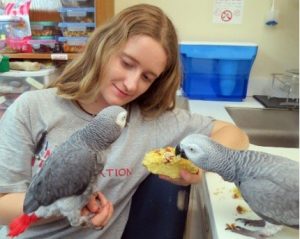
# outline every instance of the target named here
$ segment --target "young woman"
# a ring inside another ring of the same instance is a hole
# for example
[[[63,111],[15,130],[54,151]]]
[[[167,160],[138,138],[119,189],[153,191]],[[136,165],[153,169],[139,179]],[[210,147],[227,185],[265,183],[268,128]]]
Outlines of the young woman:
[[[149,174],[141,163],[145,153],[155,148],[174,146],[185,136],[192,133],[202,133],[210,136],[215,140],[229,147],[243,149],[248,146],[248,139],[244,132],[233,125],[175,108],[176,91],[180,85],[181,75],[177,36],[172,21],[158,8],[150,5],[142,4],[127,8],[118,14],[108,23],[94,31],[83,53],[67,65],[62,74],[46,89],[23,93],[7,110],[0,121],[0,223],[5,225],[22,213],[23,202],[26,189],[34,174],[38,171],[53,149],[67,139],[70,134],[82,127],[104,108],[110,105],[121,105],[129,110],[128,124],[121,136],[107,153],[107,162],[99,180],[99,194],[91,200],[82,213],[96,212],[95,216],[91,219],[95,226],[103,226],[103,230],[96,230],[89,228],[71,227],[65,218],[51,219],[30,227],[20,238],[99,238],[116,239],[121,237],[128,217],[132,196],[139,185]],[[182,170],[180,180],[164,179],[180,185],[189,185],[200,181],[202,174],[193,175]]]

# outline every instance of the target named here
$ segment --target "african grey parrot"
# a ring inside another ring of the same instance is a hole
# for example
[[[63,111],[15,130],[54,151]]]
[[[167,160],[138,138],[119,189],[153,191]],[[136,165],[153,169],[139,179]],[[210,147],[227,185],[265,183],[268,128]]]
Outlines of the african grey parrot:
[[[87,203],[93,193],[97,191],[94,187],[97,182],[97,178],[104,166],[104,160],[102,154],[114,141],[118,139],[126,123],[127,111],[119,106],[109,106],[103,110],[85,126],[74,133],[63,143],[53,150],[42,169],[34,176],[25,195],[23,210],[24,214],[14,220],[9,226],[9,236],[16,236],[26,230],[29,225],[40,218],[47,218],[53,216],[66,216],[72,226],[88,225],[92,226],[89,220],[92,216],[81,216],[81,210]]]
[[[237,219],[246,225],[261,226],[261,230],[253,231],[240,227],[231,228],[230,230],[240,234],[256,238],[262,238],[270,236],[281,230],[283,225],[294,228],[299,229],[299,163],[290,159],[266,153],[248,150],[240,151],[227,148],[213,141],[209,137],[199,134],[191,134],[183,139],[176,147],[176,154],[181,156],[190,160],[199,167],[207,171],[214,172],[220,175],[225,181],[234,182],[244,199],[255,213],[264,220],[257,220]]]

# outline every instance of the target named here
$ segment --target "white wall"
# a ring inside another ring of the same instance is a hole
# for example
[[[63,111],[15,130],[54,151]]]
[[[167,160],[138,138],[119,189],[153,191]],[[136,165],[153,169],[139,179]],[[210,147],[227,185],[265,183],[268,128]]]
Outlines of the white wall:
[[[177,29],[180,41],[210,41],[233,42],[252,42],[258,44],[259,48],[256,60],[252,69],[250,77],[250,81],[248,93],[262,93],[256,90],[268,90],[272,72],[283,72],[288,69],[295,68],[299,68],[299,0],[277,0],[276,4],[279,11],[279,24],[274,27],[265,26],[265,18],[271,6],[271,0],[244,0],[243,15],[241,24],[219,24],[213,23],[213,14],[214,0],[115,0],[115,13],[129,6],[140,3],[148,3],[158,6],[164,10],[173,21]]]

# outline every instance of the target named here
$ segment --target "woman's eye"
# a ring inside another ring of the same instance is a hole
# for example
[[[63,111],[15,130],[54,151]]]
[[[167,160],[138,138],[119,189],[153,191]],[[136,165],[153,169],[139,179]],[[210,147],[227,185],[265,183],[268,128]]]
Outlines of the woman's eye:
[[[147,81],[150,80],[148,76],[146,75],[141,76],[143,77],[143,79]]]
[[[134,65],[129,62],[124,60],[122,60],[122,65],[126,67],[127,68],[132,68],[133,66]]]
[[[144,81],[151,83],[152,83],[153,80],[151,76],[150,78],[148,75],[143,75],[142,77]]]

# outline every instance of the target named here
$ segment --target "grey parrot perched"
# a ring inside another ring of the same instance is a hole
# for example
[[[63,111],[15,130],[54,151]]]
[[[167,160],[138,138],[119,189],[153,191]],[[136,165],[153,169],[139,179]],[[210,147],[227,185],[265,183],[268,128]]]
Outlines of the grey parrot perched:
[[[26,230],[30,224],[36,221],[40,218],[47,218],[53,216],[66,216],[72,226],[88,225],[92,226],[90,221],[91,215],[87,216],[81,216],[81,210],[87,203],[92,195],[96,191],[95,186],[98,177],[105,164],[102,153],[121,135],[122,129],[126,126],[127,111],[123,108],[119,106],[109,106],[98,113],[87,125],[73,133],[66,141],[59,146],[55,148],[43,167],[33,178],[26,192],[23,209],[23,215],[15,219],[10,223],[8,236],[14,237]]]
[[[264,220],[250,220],[239,218],[238,220],[249,226],[261,226],[260,230],[256,231],[237,226],[229,229],[234,232],[255,238],[264,238],[273,235],[282,229],[282,225],[294,228],[299,229],[299,163],[284,157],[273,155],[267,153],[248,150],[241,151],[229,149],[215,142],[206,136],[198,134],[191,134],[183,139],[176,147],[176,154],[181,156],[190,160],[199,167],[207,171],[217,173],[226,181],[233,182],[240,191],[242,196],[252,210]]]

